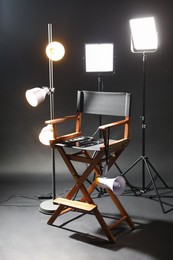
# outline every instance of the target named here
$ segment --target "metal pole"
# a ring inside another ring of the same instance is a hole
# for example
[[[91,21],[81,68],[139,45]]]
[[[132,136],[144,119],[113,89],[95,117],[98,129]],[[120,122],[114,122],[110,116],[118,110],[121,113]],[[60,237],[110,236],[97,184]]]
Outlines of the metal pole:
[[[49,59],[49,80],[50,98],[50,118],[51,120],[54,119],[54,92],[55,90],[53,84],[53,61]],[[55,182],[56,184],[55,175],[55,154],[54,147],[52,150],[51,148],[52,165],[52,196],[54,200],[56,197],[56,187]],[[51,43],[52,41],[52,24],[48,24],[48,43]]]
[[[143,52],[143,100],[142,115],[141,120],[142,118],[142,157],[145,158],[145,131],[146,127],[145,116],[145,100],[146,84],[146,79],[145,75],[146,71],[146,54],[147,53]],[[145,163],[143,159],[142,161],[142,188],[144,192],[145,189]]]
[[[103,79],[100,75],[99,73],[98,78],[98,91],[101,92],[103,91]],[[102,117],[103,116],[99,115],[99,126],[103,125],[102,124]],[[99,133],[99,137],[101,138],[102,137],[101,134],[101,130]]]

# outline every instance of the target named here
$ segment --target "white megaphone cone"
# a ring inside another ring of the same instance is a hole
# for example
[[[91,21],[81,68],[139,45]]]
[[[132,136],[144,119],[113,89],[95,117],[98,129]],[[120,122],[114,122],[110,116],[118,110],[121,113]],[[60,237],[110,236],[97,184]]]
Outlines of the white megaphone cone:
[[[97,177],[95,181],[96,181],[96,184],[101,186],[102,188],[106,188],[106,187],[111,189],[116,195],[120,195],[124,192],[126,184],[124,177],[120,176],[119,176],[115,178],[98,177]]]

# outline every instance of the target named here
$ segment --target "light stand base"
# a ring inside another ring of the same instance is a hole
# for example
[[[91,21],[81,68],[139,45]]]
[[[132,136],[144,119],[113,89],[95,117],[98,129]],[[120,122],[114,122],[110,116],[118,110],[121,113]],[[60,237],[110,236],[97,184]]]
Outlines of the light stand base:
[[[44,201],[40,204],[39,210],[41,213],[50,215],[53,214],[56,209],[57,209],[58,205],[53,204],[53,199],[48,200]]]
[[[142,189],[132,186],[134,185],[129,185],[132,190],[136,196],[139,196],[144,194],[148,191],[151,186],[153,186],[156,194],[157,199],[158,198],[161,208],[164,214],[165,213],[166,213],[172,210],[173,210],[173,208],[170,208],[170,209],[166,211],[163,205],[163,200],[162,202],[161,197],[158,191],[158,189],[155,182],[157,178],[162,182],[166,189],[173,189],[168,187],[168,186],[153,166],[149,160],[150,159],[146,156],[140,156],[125,172],[121,174],[124,177],[138,162],[142,161],[144,164],[146,168],[150,178],[150,183],[145,187],[143,183],[143,188],[140,188]],[[150,196],[150,198],[154,198],[156,196]],[[153,176],[152,171],[155,173],[155,176]],[[139,194],[136,193],[136,191],[139,191]]]

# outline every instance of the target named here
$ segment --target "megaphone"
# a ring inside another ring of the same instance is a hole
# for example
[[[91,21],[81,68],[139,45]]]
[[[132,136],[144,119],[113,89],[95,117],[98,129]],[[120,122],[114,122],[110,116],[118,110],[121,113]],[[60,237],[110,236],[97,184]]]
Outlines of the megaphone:
[[[124,178],[125,177],[119,176],[115,178],[98,177],[97,177],[95,181],[97,185],[101,186],[103,188],[110,188],[116,195],[120,195],[124,192],[126,184],[126,182]]]

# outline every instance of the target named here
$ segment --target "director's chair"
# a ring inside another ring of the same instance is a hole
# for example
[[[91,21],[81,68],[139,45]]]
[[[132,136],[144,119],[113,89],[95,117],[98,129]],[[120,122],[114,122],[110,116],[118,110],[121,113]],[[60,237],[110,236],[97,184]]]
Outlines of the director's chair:
[[[54,140],[50,142],[53,149],[57,149],[64,161],[74,180],[74,185],[65,197],[66,198],[56,198],[53,203],[59,205],[48,221],[48,224],[53,224],[57,217],[72,210],[77,212],[92,213],[97,219],[110,242],[114,242],[115,238],[111,230],[124,221],[127,223],[130,228],[134,229],[135,227],[130,217],[122,205],[117,196],[115,191],[108,186],[110,185],[104,185],[104,188],[119,211],[121,216],[119,220],[116,220],[112,225],[107,225],[105,221],[93,199],[91,197],[92,192],[99,186],[99,178],[104,178],[105,181],[109,180],[107,176],[108,171],[115,163],[117,159],[129,142],[129,130],[130,114],[131,94],[127,93],[106,92],[84,91],[78,91],[77,96],[77,113],[74,115],[46,121],[47,124],[52,124],[54,131]],[[99,126],[98,129],[102,134],[101,138],[97,139],[93,137],[83,135],[82,130],[82,119],[85,114],[92,114],[102,116],[107,116],[116,117],[116,121],[111,120],[111,122]],[[56,134],[57,130],[56,128],[57,124],[70,120],[75,120],[75,131],[72,133],[59,136]],[[121,127],[123,128],[121,137],[117,139],[110,139],[110,130]],[[83,163],[86,165],[82,173],[78,173],[75,166],[76,162]],[[90,174],[93,174],[93,181],[89,182],[89,186],[86,187],[86,181],[88,184],[88,179]],[[80,200],[76,200],[76,195],[79,190],[82,194]],[[120,184],[115,182],[115,184]]]

